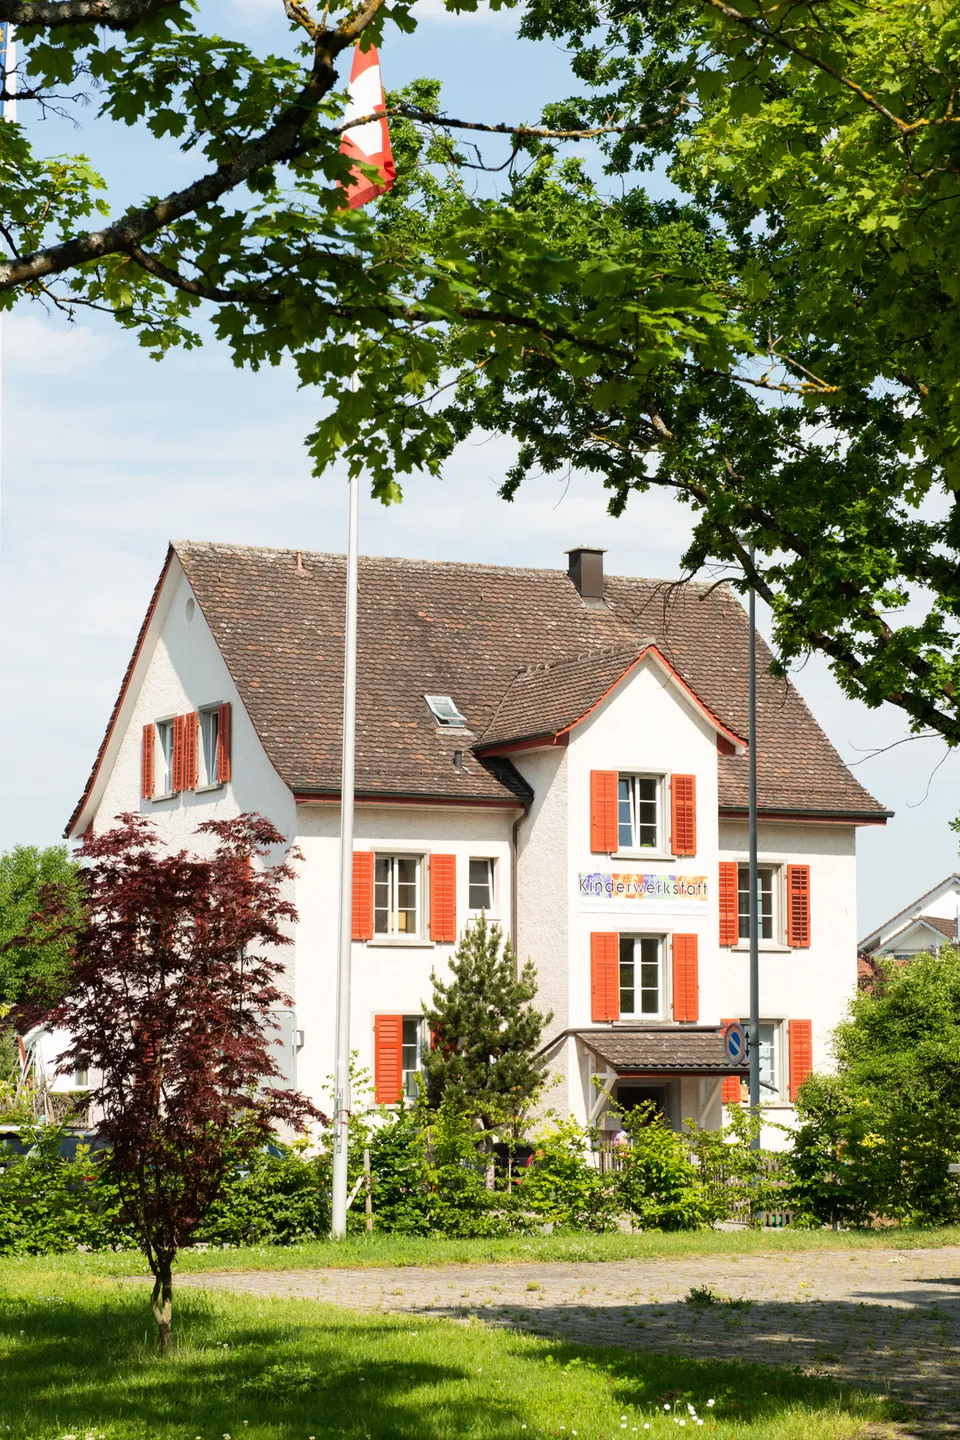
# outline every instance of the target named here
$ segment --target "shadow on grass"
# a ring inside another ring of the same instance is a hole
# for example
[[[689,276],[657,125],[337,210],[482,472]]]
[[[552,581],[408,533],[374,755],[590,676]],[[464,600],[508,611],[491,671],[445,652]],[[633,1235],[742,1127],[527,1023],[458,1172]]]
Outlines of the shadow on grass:
[[[925,1281],[897,1295],[904,1307],[863,1302],[890,1298],[865,1292],[852,1301],[736,1301],[702,1305],[676,1301],[609,1306],[583,1304],[523,1305],[514,1301],[502,1305],[429,1307],[431,1315],[470,1316],[546,1337],[569,1337],[570,1353],[592,1358],[622,1376],[621,1398],[632,1404],[648,1404],[673,1391],[685,1393],[694,1382],[700,1397],[725,1395],[725,1407],[754,1422],[786,1402],[828,1405],[839,1398],[852,1413],[912,1421],[939,1435],[945,1422],[956,1422],[960,1389],[960,1296],[925,1288]]]
[[[760,1435],[788,1410],[839,1412],[866,1423],[893,1415],[873,1398],[799,1372],[709,1357],[709,1346],[683,1342],[681,1355],[596,1348],[562,1339],[532,1340],[471,1326],[432,1324],[409,1314],[402,1318],[333,1310],[310,1302],[240,1300],[249,1313],[237,1317],[238,1299],[180,1291],[175,1307],[179,1349],[171,1361],[155,1356],[152,1325],[143,1292],[102,1285],[80,1294],[0,1299],[0,1342],[5,1345],[0,1413],[12,1439],[78,1434],[201,1437],[268,1433],[279,1440],[347,1436],[357,1440],[430,1440],[463,1435],[516,1440],[524,1423],[531,1435],[559,1435],[561,1427],[543,1423],[540,1399],[549,1391],[557,1414],[609,1404],[645,1410],[688,1398],[703,1414],[707,1398],[717,1399],[716,1416],[757,1426]],[[582,1327],[597,1311],[581,1306],[531,1310],[520,1320],[513,1305],[509,1322],[531,1328],[572,1322]],[[621,1432],[613,1425],[579,1432],[593,1437]],[[635,1306],[636,1313],[690,1308]],[[483,1349],[487,1378],[477,1368],[477,1350]],[[642,1329],[625,1343],[643,1345]]]

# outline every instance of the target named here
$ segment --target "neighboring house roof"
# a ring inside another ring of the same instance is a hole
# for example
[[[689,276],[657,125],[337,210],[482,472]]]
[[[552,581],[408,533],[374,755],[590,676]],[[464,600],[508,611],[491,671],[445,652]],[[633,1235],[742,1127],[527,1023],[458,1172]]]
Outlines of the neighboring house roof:
[[[921,922],[943,934],[947,939],[957,939],[957,919],[928,915],[921,915],[916,918]]]
[[[634,1072],[732,1075],[749,1072],[747,1063],[733,1064],[726,1056],[722,1030],[718,1028],[702,1029],[676,1029],[662,1025],[654,1029],[640,1031],[576,1032],[577,1039],[619,1074]]]
[[[923,907],[931,901],[937,899],[949,890],[955,890],[960,898],[960,873],[954,871],[907,906],[896,912],[890,918],[860,941],[858,949],[865,952],[873,952],[881,943],[887,944],[908,925],[919,919],[923,919],[936,925],[940,924],[939,917],[932,917],[925,913]],[[954,925],[954,939],[956,935],[956,920],[950,920],[946,922]]]
[[[651,641],[701,704],[735,736],[747,735],[747,614],[729,587],[607,576],[603,603],[584,602],[566,571],[362,557],[359,565],[357,795],[513,803],[526,796],[526,786],[507,760],[479,759],[470,749],[489,730],[508,690],[532,666],[584,661],[578,676],[592,675],[591,690],[608,674],[603,657],[635,655]],[[346,557],[339,555],[178,541],[173,546],[270,761],[295,794],[335,798],[339,793]],[[890,814],[854,779],[790,682],[770,674],[771,653],[758,639],[758,787],[761,812],[881,823]],[[719,757],[720,807],[728,814],[746,813],[747,760],[736,754]],[[467,731],[438,728],[423,695],[450,694],[468,722]],[[459,774],[452,760],[456,748],[464,752]]]
[[[475,744],[479,751],[540,740],[563,741],[631,672],[645,658],[650,658],[688,697],[695,707],[731,745],[743,749],[745,742],[729,730],[684,683],[652,641],[638,649],[634,646],[625,651],[599,653],[530,667],[518,673],[509,686],[490,724]]]

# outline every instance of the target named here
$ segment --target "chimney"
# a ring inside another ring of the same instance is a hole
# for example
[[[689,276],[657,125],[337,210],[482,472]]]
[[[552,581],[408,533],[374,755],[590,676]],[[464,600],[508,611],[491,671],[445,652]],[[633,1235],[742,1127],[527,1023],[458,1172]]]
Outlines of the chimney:
[[[603,602],[604,597],[603,582],[603,556],[606,552],[604,548],[584,546],[580,546],[565,552],[568,556],[568,574],[583,599],[588,601]]]

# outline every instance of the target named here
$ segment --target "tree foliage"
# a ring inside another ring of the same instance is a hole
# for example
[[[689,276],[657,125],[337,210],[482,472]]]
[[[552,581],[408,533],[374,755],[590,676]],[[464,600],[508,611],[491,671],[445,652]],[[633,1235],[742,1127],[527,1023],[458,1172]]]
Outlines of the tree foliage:
[[[72,935],[82,919],[82,887],[80,866],[69,855],[66,846],[35,847],[17,846],[0,856],[0,1007],[12,1005],[32,994],[53,998],[63,984],[69,969]],[[29,942],[23,938],[50,890],[55,890],[58,898],[56,921],[48,933]]]
[[[153,1309],[163,1350],[171,1345],[172,1266],[179,1248],[191,1238],[220,1192],[228,1172],[263,1146],[278,1124],[297,1128],[317,1112],[301,1095],[272,1085],[280,1076],[269,1012],[288,1001],[278,984],[284,969],[277,950],[291,943],[289,929],[297,914],[283,893],[294,872],[288,862],[266,864],[266,856],[283,838],[271,823],[256,815],[202,823],[198,831],[213,838],[215,850],[209,859],[182,851],[164,854],[151,824],[138,815],[123,815],[114,829],[85,839],[82,849],[85,919],[72,944],[69,982],[57,1004],[21,1012],[69,1032],[71,1044],[58,1063],[91,1070],[90,1104],[101,1114],[97,1129],[110,1148],[105,1164],[120,1196],[120,1222],[133,1232],[154,1274]],[[50,893],[41,929],[56,919],[57,899]]]
[[[431,1047],[422,1060],[428,1100],[436,1108],[453,1097],[460,1108],[483,1119],[488,1126],[520,1116],[541,1088],[548,1068],[538,1053],[544,1028],[553,1016],[539,1012],[532,1004],[537,992],[535,968],[530,960],[520,970],[510,942],[504,942],[500,927],[482,914],[464,930],[450,965],[451,980],[441,981],[434,972],[432,1002],[424,1008],[424,1017],[431,1034]]]
[[[599,473],[617,513],[653,484],[671,489],[695,511],[689,570],[717,561],[750,579],[771,604],[783,662],[819,648],[850,695],[900,706],[912,724],[957,743],[960,581],[957,148],[960,47],[954,8],[942,0],[648,0],[626,7],[603,0],[530,0],[520,27],[528,39],[567,47],[579,92],[548,105],[536,126],[445,116],[438,84],[424,80],[389,98],[400,179],[374,213],[342,211],[338,58],[352,46],[416,28],[409,0],[369,0],[316,17],[296,0],[285,0],[289,28],[271,54],[199,30],[191,10],[174,0],[0,0],[0,13],[21,23],[29,75],[23,109],[86,77],[99,88],[101,114],[175,142],[195,160],[193,178],[176,192],[114,211],[85,157],[38,157],[22,127],[0,129],[6,212],[0,293],[104,308],[155,354],[198,343],[197,317],[205,308],[237,365],[292,364],[325,403],[308,443],[318,471],[342,456],[389,503],[410,470],[439,471],[456,443],[476,429],[512,436],[520,445],[506,495],[534,469]],[[498,193],[473,190],[472,153],[456,137],[498,129],[513,137]],[[565,141],[593,137],[599,164],[563,157]],[[362,383],[356,393],[342,381],[353,369],[356,334]],[[671,199],[647,177],[655,165],[673,182]],[[476,0],[447,0],[451,12],[475,8]]]
[[[937,956],[921,956],[904,966],[891,962],[869,991],[860,991],[851,1004],[850,1017],[835,1031],[836,1076],[812,1076],[801,1089],[798,1103],[801,1119],[792,1163],[798,1177],[801,1204],[815,1220],[865,1224],[873,1216],[922,1223],[955,1223],[960,1213],[960,1184],[948,1174],[948,1164],[960,1158],[960,950],[944,946]]]

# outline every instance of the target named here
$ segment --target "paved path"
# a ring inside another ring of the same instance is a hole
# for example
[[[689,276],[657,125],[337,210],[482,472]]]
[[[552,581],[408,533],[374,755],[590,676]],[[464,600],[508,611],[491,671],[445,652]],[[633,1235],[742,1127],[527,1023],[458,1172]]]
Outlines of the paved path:
[[[460,1318],[478,1316],[490,1324],[513,1326],[578,1342],[666,1352],[679,1350],[687,1356],[791,1366],[878,1389],[909,1403],[914,1418],[901,1435],[960,1435],[960,1246],[923,1250],[854,1250],[588,1263],[523,1263],[421,1267],[208,1273],[178,1276],[178,1283],[270,1296],[319,1300],[362,1310],[381,1310]],[[691,1289],[705,1286],[718,1296],[746,1304],[693,1305],[682,1302]]]

